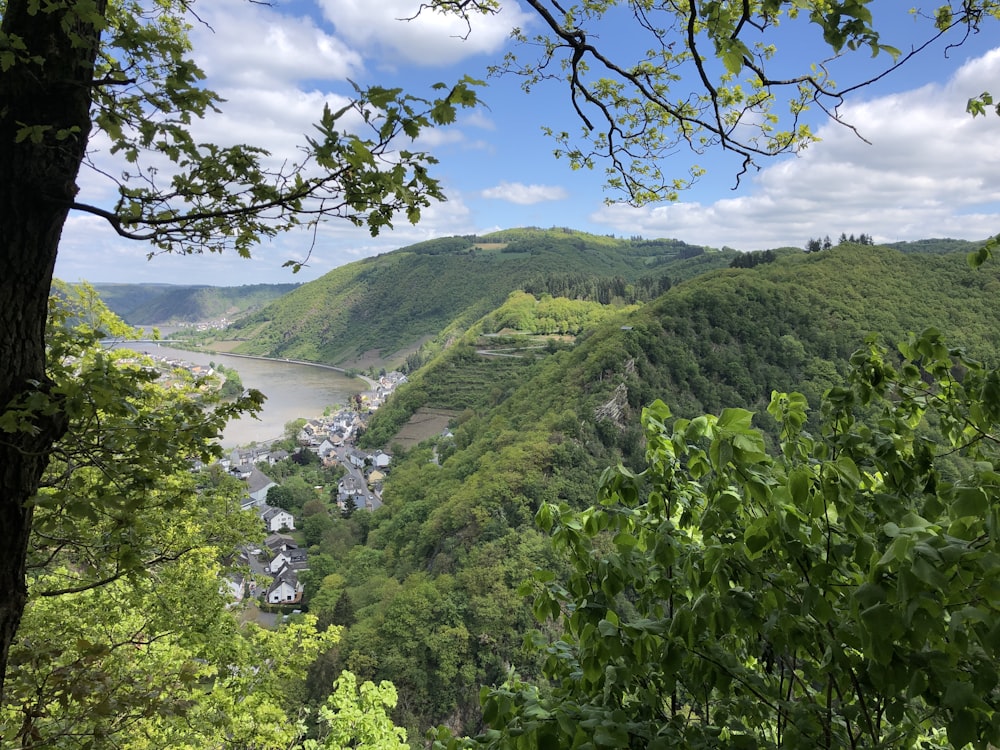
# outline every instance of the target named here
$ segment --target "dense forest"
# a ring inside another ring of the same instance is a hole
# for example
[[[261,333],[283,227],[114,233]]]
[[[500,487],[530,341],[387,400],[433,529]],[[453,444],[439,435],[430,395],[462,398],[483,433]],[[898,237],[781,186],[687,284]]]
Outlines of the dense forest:
[[[226,293],[189,289],[140,306],[150,290],[106,289],[137,323],[243,316],[229,331],[192,334],[190,344],[386,372],[395,392],[366,426],[360,395],[341,413],[339,463],[368,462],[350,444],[359,429],[389,475],[357,477],[304,450],[292,421],[285,450],[225,454],[218,440],[227,422],[259,412],[264,393],[225,393],[196,369],[170,368],[107,340],[142,338],[85,285],[66,288],[52,278],[60,259],[115,257],[118,237],[148,253],[251,255],[289,231],[312,231],[286,266],[299,271],[323,240],[353,226],[373,237],[431,217],[439,201],[455,201],[442,218],[480,227],[492,223],[462,198],[570,200],[587,211],[587,184],[563,192],[557,180],[523,168],[535,139],[521,141],[526,114],[550,141],[546,149],[578,174],[595,169],[611,202],[624,201],[659,223],[672,217],[652,209],[697,185],[712,162],[739,187],[770,164],[786,195],[768,203],[811,231],[826,232],[781,164],[809,147],[823,150],[812,166],[851,162],[826,126],[875,145],[881,104],[934,90],[933,128],[907,128],[907,159],[870,165],[914,222],[992,221],[968,166],[989,164],[988,134],[942,139],[998,114],[983,46],[970,44],[965,65],[952,53],[1000,17],[1000,4],[978,0],[909,9],[907,27],[871,0],[655,3],[432,0],[392,19],[274,8],[211,17],[185,3],[0,1],[0,483],[0,746],[23,749],[403,750],[422,741],[433,750],[684,748],[1000,747],[1000,374],[997,364],[999,234],[974,245],[949,239],[876,247],[867,227],[847,226],[804,244],[746,254],[684,243],[527,228],[434,240],[346,266],[309,285]],[[402,446],[397,437],[424,409],[453,418],[435,438]],[[251,513],[272,462],[284,483],[272,499],[302,514],[298,531],[285,511]],[[934,72],[885,89],[889,73],[942,41]],[[267,559],[261,545],[286,563],[265,598],[244,576]],[[865,191],[840,191],[831,172],[823,210],[854,216]],[[341,505],[332,484],[382,484],[380,503]],[[497,76],[518,79],[529,106],[478,92]],[[458,54],[440,42],[440,22],[471,45]],[[944,162],[927,141],[974,149]],[[455,174],[456,158],[475,169],[477,184]],[[255,122],[262,100],[279,116]],[[247,48],[253,37],[291,42]],[[431,68],[446,80],[425,87]]]
[[[533,627],[531,609],[518,590],[535,569],[563,570],[565,565],[536,526],[534,516],[545,503],[580,508],[593,503],[602,469],[619,463],[637,470],[643,466],[645,443],[639,421],[641,409],[660,398],[678,415],[689,417],[740,405],[752,410],[771,441],[777,441],[777,426],[766,410],[772,391],[799,390],[814,409],[826,390],[844,381],[850,357],[875,332],[891,344],[932,325],[948,333],[949,341],[991,362],[1000,343],[999,274],[994,268],[970,270],[963,253],[922,254],[848,243],[816,254],[779,252],[773,261],[750,268],[717,270],[675,285],[646,306],[608,309],[606,316],[546,328],[549,334],[539,338],[539,321],[549,319],[552,307],[568,311],[584,303],[514,294],[413,375],[374,417],[366,441],[392,448],[392,434],[421,406],[450,409],[456,414],[452,435],[399,454],[384,489],[385,506],[376,513],[338,520],[315,548],[319,564],[309,577],[309,608],[322,621],[346,626],[342,642],[314,665],[312,699],[320,700],[328,676],[345,667],[368,679],[393,681],[401,697],[396,719],[414,732],[444,721],[460,732],[479,729],[478,686],[501,681],[511,663],[527,676],[537,675],[542,655],[524,648],[524,634]],[[521,357],[490,357],[490,347],[516,348]]]

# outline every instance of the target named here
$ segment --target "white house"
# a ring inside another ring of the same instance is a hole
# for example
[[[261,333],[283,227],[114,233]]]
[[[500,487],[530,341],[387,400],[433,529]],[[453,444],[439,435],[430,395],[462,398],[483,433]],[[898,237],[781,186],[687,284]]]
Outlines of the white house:
[[[301,600],[303,590],[303,586],[298,580],[297,574],[294,570],[286,569],[273,581],[266,593],[266,601],[271,604],[290,603],[295,603]]]
[[[318,455],[322,458],[326,458],[334,449],[334,445],[328,438],[324,438],[317,448]]]
[[[264,504],[259,507],[259,514],[268,532],[275,533],[284,528],[294,531],[294,516],[287,511],[280,508],[275,508]]]
[[[223,583],[220,588],[222,593],[228,593],[232,599],[232,605],[242,602],[246,591],[246,582],[242,574],[236,573],[229,573],[223,579]]]
[[[308,556],[306,551],[293,548],[279,551],[267,566],[272,575],[278,575],[283,569],[287,567],[296,571],[301,570],[308,569]]]
[[[375,468],[381,470],[388,469],[392,456],[380,450],[378,450],[372,457],[372,461]]]
[[[347,457],[351,464],[359,468],[363,468],[368,460],[368,455],[356,449],[349,447],[346,451]]]

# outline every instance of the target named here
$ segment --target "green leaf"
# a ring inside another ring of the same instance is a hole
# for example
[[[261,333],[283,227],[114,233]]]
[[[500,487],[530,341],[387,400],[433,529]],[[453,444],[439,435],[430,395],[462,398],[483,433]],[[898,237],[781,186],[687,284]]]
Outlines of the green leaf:
[[[793,501],[797,506],[801,507],[805,506],[809,494],[812,478],[811,472],[806,467],[799,467],[790,472],[788,478],[788,487]]]
[[[979,518],[984,517],[989,507],[989,498],[981,487],[958,487],[955,493],[956,498],[952,508],[957,517],[965,517],[970,516]]]
[[[963,710],[958,710],[947,723],[947,735],[949,743],[953,748],[963,748],[968,745],[975,742],[977,738],[977,728],[975,718],[971,711]]]

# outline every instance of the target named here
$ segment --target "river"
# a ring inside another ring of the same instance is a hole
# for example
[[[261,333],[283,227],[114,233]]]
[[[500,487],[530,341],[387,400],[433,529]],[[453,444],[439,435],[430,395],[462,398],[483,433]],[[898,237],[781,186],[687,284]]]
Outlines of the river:
[[[274,360],[252,359],[228,355],[175,349],[155,343],[124,342],[121,346],[147,353],[155,357],[174,358],[201,365],[207,365],[213,362],[237,370],[245,389],[254,388],[264,393],[267,399],[258,418],[245,417],[229,424],[222,437],[221,444],[227,448],[283,437],[285,423],[300,418],[308,418],[322,415],[327,406],[346,405],[352,395],[368,390],[367,384],[359,378],[351,378],[336,371],[317,366]]]

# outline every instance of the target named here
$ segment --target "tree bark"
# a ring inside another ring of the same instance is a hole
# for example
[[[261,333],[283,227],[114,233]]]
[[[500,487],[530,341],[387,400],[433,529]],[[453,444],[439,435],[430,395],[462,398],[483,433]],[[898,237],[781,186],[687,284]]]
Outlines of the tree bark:
[[[89,134],[93,73],[101,34],[92,17],[84,19],[75,0],[40,5],[45,9],[31,9],[29,0],[8,0],[0,26],[0,42],[5,49],[18,49],[10,40],[24,44],[16,62],[0,74],[0,321],[0,416],[24,408],[27,399],[43,396],[48,408],[33,408],[25,425],[12,431],[0,430],[0,635],[0,700],[2,696],[9,654],[27,601],[26,562],[32,519],[31,499],[36,493],[53,446],[65,430],[66,421],[46,376],[45,330],[48,298],[59,242],[69,205],[77,192],[76,181]],[[96,3],[98,18],[105,13],[105,0]]]

